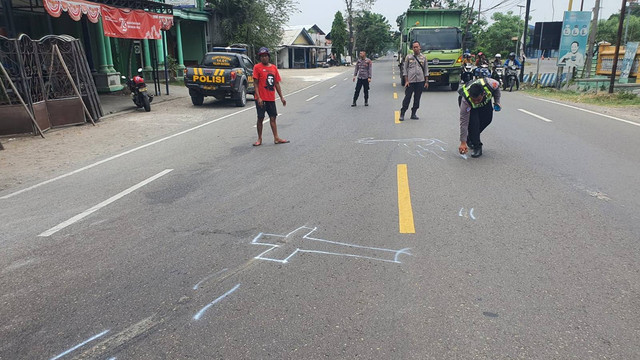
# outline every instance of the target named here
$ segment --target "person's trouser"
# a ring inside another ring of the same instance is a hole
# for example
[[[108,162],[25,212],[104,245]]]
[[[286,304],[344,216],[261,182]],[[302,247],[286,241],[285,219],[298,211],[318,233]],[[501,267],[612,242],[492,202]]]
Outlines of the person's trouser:
[[[479,108],[472,108],[470,112],[470,116],[468,128],[468,140],[467,142],[475,146],[478,145],[482,145],[480,139],[480,135],[485,128],[492,122],[493,112],[493,106],[491,100],[487,104]]]
[[[354,104],[355,103],[359,96],[361,88],[365,89],[364,90],[364,98],[365,102],[368,102],[369,94],[369,84],[368,79],[359,79],[358,77],[357,81],[353,99]]]
[[[411,100],[412,94],[414,98],[413,100],[412,113],[416,112],[420,105],[420,101],[421,97],[425,84],[424,80],[423,82],[419,82],[411,83],[405,88],[405,96],[402,103],[401,113],[404,114],[409,107],[409,104]]]

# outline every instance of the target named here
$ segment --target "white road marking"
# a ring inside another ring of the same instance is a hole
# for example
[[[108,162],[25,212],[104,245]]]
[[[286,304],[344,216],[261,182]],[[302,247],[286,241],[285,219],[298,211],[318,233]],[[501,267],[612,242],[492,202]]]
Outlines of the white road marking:
[[[557,102],[549,100],[532,97],[534,99],[551,103],[563,106],[582,111],[593,114],[598,115],[618,121],[626,123],[631,125],[638,126],[640,127],[640,123],[637,123],[632,121],[626,120],[612,116],[585,109],[570,105]]]
[[[529,115],[537,118],[542,120],[546,122],[552,122],[552,120],[546,118],[530,112],[523,109],[517,109],[520,111]]]
[[[318,97],[320,95],[316,95],[314,96],[313,96],[310,98],[304,101],[306,101],[307,102],[312,100]]]
[[[206,277],[195,285],[193,288],[193,290],[197,290],[201,284],[211,278],[228,270],[229,269],[225,268],[213,274]]]
[[[38,236],[43,237],[47,237],[68,226],[73,224],[91,214],[123,197],[174,170],[172,169],[167,169],[163,171],[114,196],[96,205],[80,214],[75,216],[68,220],[38,235]]]
[[[224,294],[216,299],[212,302],[200,310],[193,318],[195,320],[199,320],[207,309],[219,302],[226,297],[235,291],[239,288],[240,284],[238,284]]]
[[[0,197],[0,200],[4,200],[39,187],[67,177],[102,164],[137,151],[156,144],[185,134],[228,118],[241,113],[255,109],[253,107],[248,107],[246,108],[199,125],[154,141],[124,152],[110,157],[70,172],[23,189]],[[330,79],[327,79],[295,91],[286,95],[287,97],[306,90],[310,88],[323,83]]]
[[[335,84],[331,86],[330,89],[332,89],[336,87],[338,85]]]
[[[106,334],[111,330],[106,330],[101,333],[96,335],[85,341],[62,353],[50,359],[51,360],[56,360],[66,355],[79,348],[96,339]]]
[[[265,124],[269,122],[270,120],[271,119],[267,118],[261,123],[264,124]],[[278,112],[277,117],[281,117],[282,115],[283,114],[279,113]],[[257,125],[253,125],[253,128],[257,128]]]
[[[348,77],[346,77],[342,80],[344,81],[348,80]]]

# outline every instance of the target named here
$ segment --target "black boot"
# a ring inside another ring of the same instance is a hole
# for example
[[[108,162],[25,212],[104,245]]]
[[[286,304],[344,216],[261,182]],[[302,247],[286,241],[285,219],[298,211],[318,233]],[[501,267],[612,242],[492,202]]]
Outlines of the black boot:
[[[356,100],[353,100],[353,102],[351,106],[354,107],[356,106]]]
[[[471,155],[472,158],[477,158],[481,156],[482,154],[482,146],[483,145],[479,144],[473,147]]]
[[[410,119],[417,120],[420,118],[416,115],[416,112],[412,112],[412,114],[410,118]]]
[[[369,106],[368,101],[368,99],[365,99],[364,107],[365,106]]]
[[[404,118],[405,112],[403,111],[402,110],[399,117],[399,121],[404,121]]]

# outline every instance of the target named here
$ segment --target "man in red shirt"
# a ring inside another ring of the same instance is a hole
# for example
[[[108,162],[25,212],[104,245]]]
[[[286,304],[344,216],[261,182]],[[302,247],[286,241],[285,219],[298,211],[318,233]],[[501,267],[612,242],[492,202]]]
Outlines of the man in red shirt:
[[[262,137],[263,123],[265,116],[265,111],[269,116],[270,120],[270,124],[274,138],[274,143],[277,144],[289,143],[289,141],[279,137],[277,131],[276,119],[277,115],[275,91],[277,91],[283,105],[286,106],[286,101],[282,94],[280,85],[281,79],[276,66],[269,63],[270,59],[269,51],[265,46],[259,49],[258,56],[261,62],[254,66],[253,72],[254,84],[256,90],[254,96],[256,101],[257,117],[257,127],[258,139],[252,146],[260,146],[262,143]]]

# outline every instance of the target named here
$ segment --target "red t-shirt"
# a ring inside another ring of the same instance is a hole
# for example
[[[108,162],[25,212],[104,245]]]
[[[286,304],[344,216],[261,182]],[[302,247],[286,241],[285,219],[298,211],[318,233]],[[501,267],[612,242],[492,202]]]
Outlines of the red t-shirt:
[[[258,79],[258,91],[260,99],[264,101],[275,101],[276,97],[276,93],[275,84],[280,82],[281,80],[279,73],[276,66],[272,64],[266,65],[266,66],[261,63],[257,63],[259,64],[254,65],[253,74],[254,79]]]

